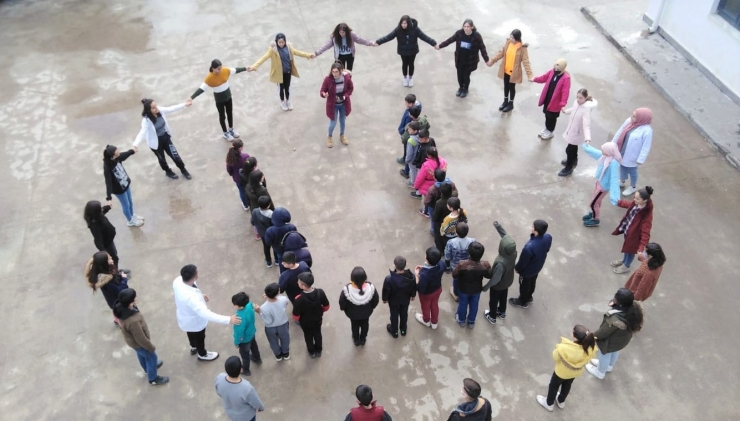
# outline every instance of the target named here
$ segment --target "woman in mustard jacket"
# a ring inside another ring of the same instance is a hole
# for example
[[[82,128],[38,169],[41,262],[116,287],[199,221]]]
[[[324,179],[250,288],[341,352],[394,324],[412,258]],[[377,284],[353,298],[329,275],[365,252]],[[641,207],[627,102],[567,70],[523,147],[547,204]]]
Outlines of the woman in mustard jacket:
[[[530,64],[528,54],[528,44],[521,42],[521,30],[514,29],[505,43],[504,47],[494,56],[489,61],[486,65],[491,66],[497,61],[502,60],[501,64],[499,68],[498,77],[504,80],[504,100],[502,104],[498,110],[506,113],[514,109],[513,103],[516,92],[516,85],[523,82],[522,65],[529,81],[533,82],[533,75]]]
[[[576,325],[572,332],[572,340],[562,337],[560,342],[553,351],[552,356],[555,362],[555,368],[550,381],[547,396],[537,395],[537,402],[547,410],[552,412],[556,401],[559,408],[563,409],[573,381],[583,373],[584,368],[596,353],[595,335],[582,325]]]
[[[294,56],[304,57],[311,60],[316,55],[295,49],[292,44],[287,42],[284,33],[278,33],[265,54],[251,66],[246,69],[251,72],[255,71],[269,58],[271,62],[270,77],[270,82],[279,84],[279,94],[281,102],[281,107],[283,111],[293,110],[292,104],[290,101],[290,84],[292,76],[300,77],[294,62]]]

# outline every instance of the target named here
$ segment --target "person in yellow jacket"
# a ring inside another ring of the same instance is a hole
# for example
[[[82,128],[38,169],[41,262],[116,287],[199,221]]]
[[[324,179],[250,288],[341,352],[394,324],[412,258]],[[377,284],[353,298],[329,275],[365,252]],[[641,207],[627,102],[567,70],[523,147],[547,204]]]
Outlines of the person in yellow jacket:
[[[573,380],[582,374],[586,365],[594,356],[596,351],[595,335],[582,325],[576,325],[572,332],[572,340],[562,337],[560,342],[553,351],[552,356],[555,362],[555,368],[550,381],[547,396],[537,395],[537,402],[547,410],[552,412],[556,401],[559,408],[564,409],[565,401],[570,391]]]
[[[502,104],[498,110],[506,113],[514,109],[513,103],[516,92],[516,84],[522,83],[523,79],[522,74],[522,64],[527,75],[529,82],[533,82],[533,75],[530,64],[528,54],[528,44],[521,42],[521,30],[514,29],[506,41],[504,46],[495,56],[491,57],[487,64],[490,68],[497,61],[502,60],[499,70],[498,75],[504,82],[504,100]]]
[[[287,42],[284,33],[278,33],[265,54],[251,66],[246,69],[251,72],[255,71],[269,58],[271,62],[270,77],[270,82],[279,84],[279,94],[281,102],[281,107],[283,111],[293,110],[293,107],[290,101],[290,94],[289,90],[292,76],[299,77],[299,76],[294,60],[294,56],[303,57],[309,59],[313,59],[316,55],[295,49],[292,44]]]

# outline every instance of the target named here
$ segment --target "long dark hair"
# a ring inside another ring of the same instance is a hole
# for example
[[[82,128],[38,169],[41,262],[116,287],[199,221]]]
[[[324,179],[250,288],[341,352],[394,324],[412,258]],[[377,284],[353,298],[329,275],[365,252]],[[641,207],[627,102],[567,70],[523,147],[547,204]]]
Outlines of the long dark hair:
[[[351,276],[351,281],[359,290],[360,295],[364,295],[363,285],[367,280],[367,276],[364,268],[358,266],[352,269]]]
[[[253,170],[249,175],[249,182],[248,184],[251,192],[256,193],[256,190],[261,184],[262,179],[264,175],[261,170]]]
[[[255,156],[250,156],[245,162],[242,168],[242,172],[247,179],[249,176],[254,170],[257,166],[258,162]]]
[[[86,222],[88,227],[95,223],[102,222],[107,220],[102,211],[102,207],[101,202],[95,200],[91,201],[88,201],[84,209],[83,217]]]
[[[441,165],[441,163],[439,159],[438,151],[436,147],[430,147],[427,151],[427,158],[432,158],[436,161],[438,169]]]
[[[519,29],[515,29],[511,32],[511,36],[518,42],[521,42],[521,38],[522,34],[520,30]]]
[[[411,30],[412,26],[412,20],[409,15],[404,15],[400,18],[397,29],[402,32],[407,32]],[[403,21],[407,21],[407,29],[406,27],[405,31],[401,25]]]
[[[97,289],[96,285],[99,274],[107,274],[116,275],[118,272],[114,265],[110,265],[108,261],[109,256],[106,251],[99,251],[94,254],[86,270],[86,275],[88,284],[93,290],[94,293]]]
[[[145,117],[149,118],[152,123],[156,123],[157,117],[157,115],[153,114],[151,110],[151,105],[154,101],[153,99],[145,98],[140,101],[143,105],[142,117]]]
[[[647,265],[650,270],[655,270],[662,266],[667,260],[661,246],[657,243],[647,243],[645,250],[646,254],[650,257],[647,262]]]
[[[234,139],[236,140],[232,141],[231,148],[228,150],[226,158],[226,164],[232,166],[237,165],[241,157],[241,153],[240,150],[243,146],[243,142],[239,139]]]
[[[345,23],[340,23],[334,28],[333,34],[334,42],[338,45],[342,45],[342,38],[340,34],[340,30],[344,30],[345,32],[346,45],[351,49],[353,42],[351,35],[353,30]]]
[[[575,338],[577,344],[581,345],[585,353],[589,354],[589,348],[593,349],[595,346],[595,338],[593,332],[590,332],[585,326],[581,325],[576,325],[573,329],[573,335]]]
[[[612,308],[622,311],[626,320],[628,330],[633,333],[641,330],[643,323],[643,313],[642,309],[638,303],[634,301],[634,294],[628,288],[620,288],[614,296]]]
[[[650,200],[654,190],[651,186],[646,186],[645,188],[641,189],[638,190],[638,193],[642,199],[647,201]]]
[[[214,69],[222,66],[221,60],[215,59],[214,60],[213,59],[209,68],[209,72],[211,72],[212,73]]]

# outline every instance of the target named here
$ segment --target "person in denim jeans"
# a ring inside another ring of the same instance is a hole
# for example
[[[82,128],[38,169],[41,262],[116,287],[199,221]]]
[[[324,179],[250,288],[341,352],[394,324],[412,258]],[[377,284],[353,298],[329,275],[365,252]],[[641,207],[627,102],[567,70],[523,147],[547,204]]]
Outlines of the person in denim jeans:
[[[460,261],[469,259],[468,247],[471,243],[476,241],[476,239],[471,237],[467,237],[469,230],[467,223],[463,222],[459,222],[455,228],[457,236],[447,242],[444,252],[445,261],[449,262],[449,266],[453,271]],[[453,277],[452,287],[450,289],[450,293],[455,301],[459,301],[457,285],[458,281],[457,278]]]
[[[491,266],[489,262],[481,260],[486,248],[480,243],[476,241],[471,243],[468,247],[468,251],[470,259],[461,261],[452,272],[452,277],[458,279],[458,294],[459,300],[455,320],[461,327],[465,327],[467,322],[468,327],[472,329],[474,327],[478,309],[478,305],[484,282],[484,278],[489,279],[492,277]]]
[[[123,166],[123,162],[138,151],[136,145],[129,150],[122,152],[115,146],[111,145],[107,145],[104,151],[103,157],[104,165],[103,169],[106,186],[106,199],[107,205],[112,207],[111,196],[115,195],[121,203],[122,210],[127,221],[127,226],[132,227],[138,227],[144,224],[144,218],[134,213],[131,191],[131,180]]]
[[[332,135],[338,118],[340,125],[340,141],[346,146],[349,142],[345,135],[345,118],[350,115],[352,109],[350,97],[354,88],[351,75],[343,72],[343,67],[341,63],[335,62],[331,67],[330,73],[324,80],[320,92],[321,97],[326,98],[326,114],[330,121],[328,128],[327,147],[333,147]]]

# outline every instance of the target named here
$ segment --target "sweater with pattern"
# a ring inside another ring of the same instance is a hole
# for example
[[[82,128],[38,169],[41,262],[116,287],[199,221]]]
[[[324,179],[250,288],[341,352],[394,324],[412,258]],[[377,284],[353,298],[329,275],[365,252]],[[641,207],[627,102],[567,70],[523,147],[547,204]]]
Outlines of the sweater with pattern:
[[[245,67],[232,68],[230,67],[222,67],[221,71],[217,74],[209,72],[204,81],[196,91],[191,95],[191,99],[194,99],[209,88],[213,91],[216,103],[227,102],[232,97],[228,80],[232,73],[236,74],[247,70]]]

